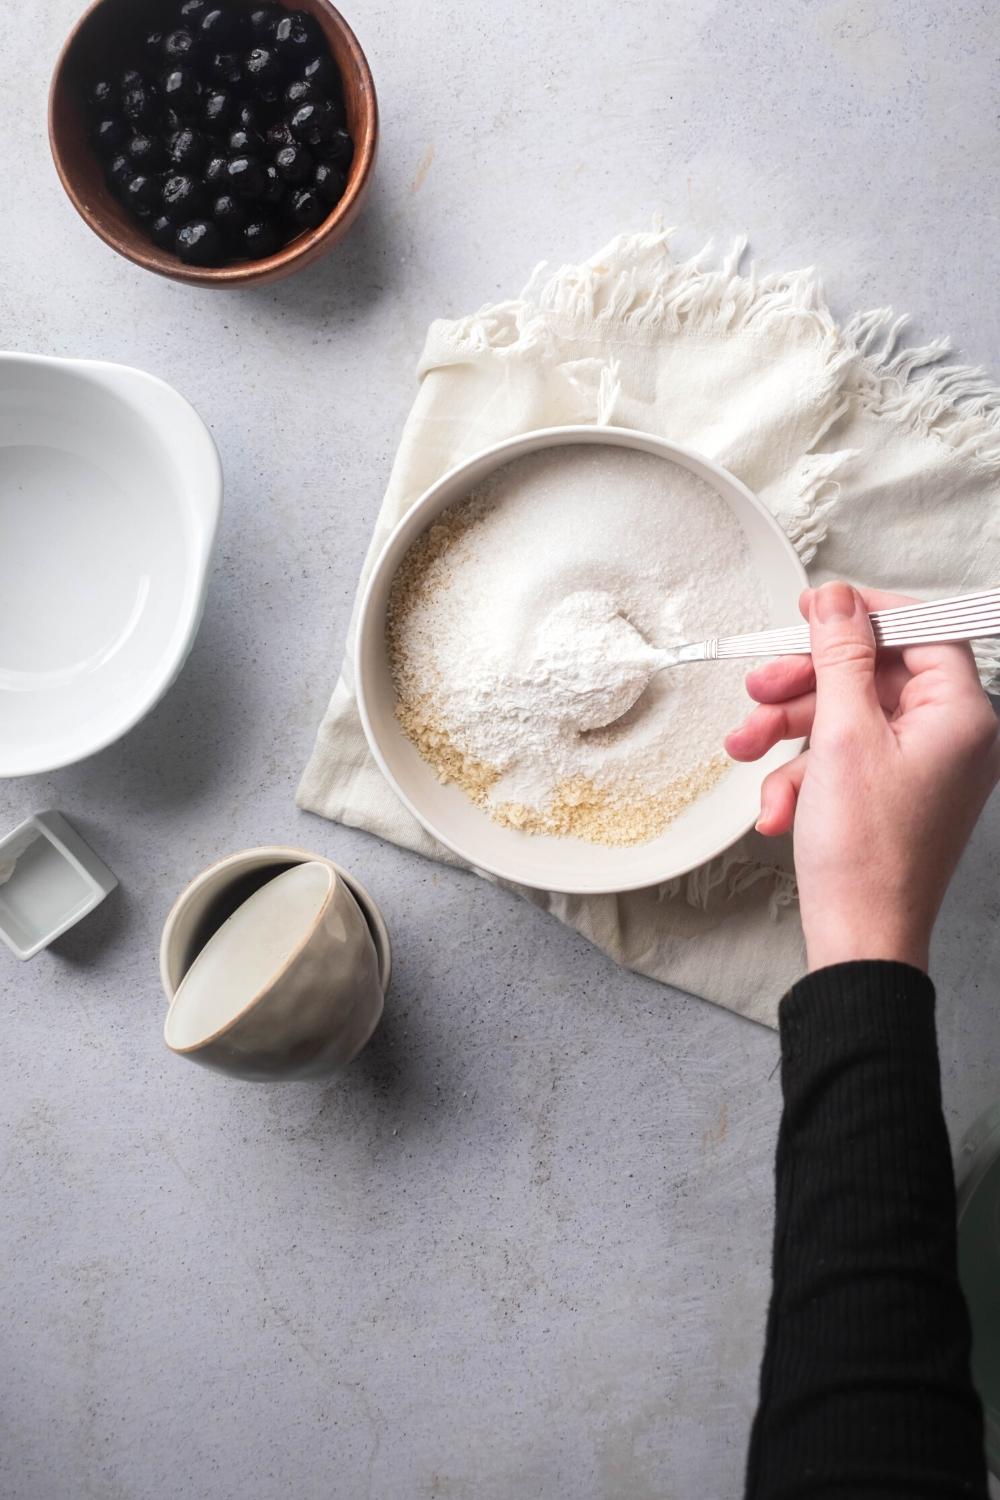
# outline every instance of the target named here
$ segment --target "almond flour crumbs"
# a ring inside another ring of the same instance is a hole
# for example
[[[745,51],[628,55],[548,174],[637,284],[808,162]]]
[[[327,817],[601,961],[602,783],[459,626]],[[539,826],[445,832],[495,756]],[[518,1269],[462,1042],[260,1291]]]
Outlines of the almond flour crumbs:
[[[720,496],[688,471],[654,456],[615,446],[553,448],[516,461],[498,471],[468,499],[448,510],[408,551],[393,582],[386,631],[400,725],[442,781],[454,782],[498,823],[532,833],[626,846],[651,840],[727,773],[721,738],[741,714],[743,668],[739,662],[684,665],[650,676],[652,651],[715,634],[735,634],[764,627],[768,615],[741,528]]]

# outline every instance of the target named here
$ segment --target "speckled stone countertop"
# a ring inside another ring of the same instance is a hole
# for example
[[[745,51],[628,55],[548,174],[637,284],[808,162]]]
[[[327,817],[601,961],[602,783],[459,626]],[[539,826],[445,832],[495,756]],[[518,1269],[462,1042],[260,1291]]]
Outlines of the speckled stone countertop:
[[[739,1491],[767,1298],[772,1156],[779,1104],[776,1036],[708,1005],[617,970],[577,937],[503,891],[297,812],[292,797],[337,666],[358,570],[404,416],[426,324],[517,289],[537,259],[577,259],[620,230],[677,221],[682,249],[748,229],[758,258],[772,268],[819,262],[838,312],[889,302],[913,313],[917,339],[948,331],[971,360],[1000,365],[995,222],[1000,183],[995,15],[985,0],[892,6],[873,0],[782,0],[765,8],[582,0],[575,6],[362,0],[347,11],[373,66],[383,111],[382,149],[371,207],[340,252],[287,284],[236,295],[186,290],[122,263],[78,221],[58,186],[44,140],[47,75],[79,0],[39,0],[4,16],[4,208],[0,310],[4,346],[133,362],[175,383],[210,422],[226,465],[227,504],[203,628],[183,676],[147,722],[99,758],[49,777],[0,785],[4,828],[36,808],[61,807],[120,877],[121,889],[84,925],[24,968],[0,951],[5,1057],[2,1121],[0,1491],[7,1500],[243,1500],[731,1500]],[[382,904],[396,942],[395,978],[378,1040],[346,1076],[333,1084],[265,1087],[227,1082],[171,1056],[163,1045],[155,943],[170,900],[192,873],[229,849],[281,840],[321,850],[353,868]],[[1000,1092],[1000,944],[997,937],[999,803],[977,833],[942,918],[935,956],[947,1110],[956,1137]]]

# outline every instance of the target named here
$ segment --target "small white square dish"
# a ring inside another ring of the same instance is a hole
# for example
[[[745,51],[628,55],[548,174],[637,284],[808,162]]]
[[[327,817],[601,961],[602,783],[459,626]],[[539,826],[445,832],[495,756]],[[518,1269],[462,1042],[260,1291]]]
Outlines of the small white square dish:
[[[118,884],[116,877],[58,811],[46,811],[29,817],[0,840],[0,939],[9,947],[18,960],[27,961],[93,911]]]

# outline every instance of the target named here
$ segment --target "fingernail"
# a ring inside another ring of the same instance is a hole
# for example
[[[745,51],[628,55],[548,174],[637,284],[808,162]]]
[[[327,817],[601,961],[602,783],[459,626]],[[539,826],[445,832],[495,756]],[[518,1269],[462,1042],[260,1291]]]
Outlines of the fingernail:
[[[814,595],[816,616],[821,623],[827,623],[837,620],[852,618],[855,608],[855,592],[848,584],[841,582],[833,582],[824,585]]]

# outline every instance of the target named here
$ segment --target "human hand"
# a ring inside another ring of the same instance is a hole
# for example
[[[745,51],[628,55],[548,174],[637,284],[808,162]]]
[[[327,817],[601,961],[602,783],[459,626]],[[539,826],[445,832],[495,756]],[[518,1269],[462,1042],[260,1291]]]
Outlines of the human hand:
[[[812,657],[782,657],[747,675],[747,690],[758,706],[726,741],[727,753],[737,761],[755,761],[780,740],[809,735],[809,749],[764,779],[758,831],[777,836],[794,828],[795,862],[810,970],[854,959],[891,959],[927,969],[931,927],[969,834],[1000,774],[997,719],[978,677],[971,649],[962,643],[914,646],[877,655],[867,612],[913,602],[904,597],[832,583],[803,593],[799,605],[810,624]]]

